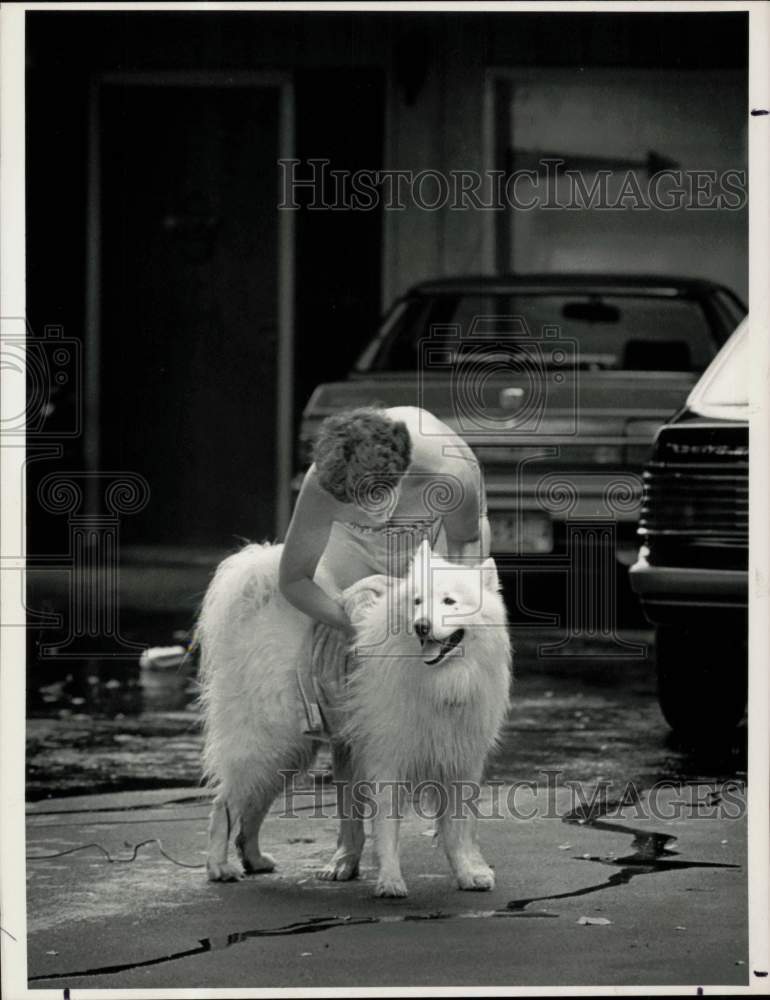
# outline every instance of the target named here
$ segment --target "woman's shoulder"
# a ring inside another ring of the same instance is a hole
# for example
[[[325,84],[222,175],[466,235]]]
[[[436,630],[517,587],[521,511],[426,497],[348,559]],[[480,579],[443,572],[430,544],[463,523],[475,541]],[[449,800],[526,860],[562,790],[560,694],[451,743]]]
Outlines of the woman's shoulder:
[[[418,425],[422,414],[428,413],[417,406],[399,406],[389,407],[384,410],[388,417],[394,420],[403,421],[411,431],[413,426]]]
[[[405,423],[411,435],[418,438],[435,437],[460,441],[462,440],[456,432],[429,410],[415,406],[398,406],[389,408],[385,411],[391,419],[399,420]]]
[[[412,437],[413,451],[416,463],[434,472],[446,471],[456,466],[474,466],[478,463],[474,452],[460,434],[430,411],[417,407],[395,407],[387,412],[395,419],[402,419],[406,423]]]

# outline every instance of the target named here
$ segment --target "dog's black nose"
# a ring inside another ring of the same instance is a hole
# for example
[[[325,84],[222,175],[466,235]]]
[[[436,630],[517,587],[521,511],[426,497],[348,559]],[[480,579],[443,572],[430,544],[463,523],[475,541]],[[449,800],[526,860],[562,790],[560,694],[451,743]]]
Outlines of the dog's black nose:
[[[431,628],[430,621],[425,618],[420,618],[414,624],[415,632],[420,639],[424,639],[429,635]]]

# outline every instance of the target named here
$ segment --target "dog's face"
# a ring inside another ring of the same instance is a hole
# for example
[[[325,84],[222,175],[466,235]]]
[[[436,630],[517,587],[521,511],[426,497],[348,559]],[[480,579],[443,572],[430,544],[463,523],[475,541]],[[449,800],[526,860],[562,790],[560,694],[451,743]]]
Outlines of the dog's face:
[[[366,659],[377,658],[383,654],[389,662],[412,663],[414,667],[440,669],[442,677],[449,678],[448,666],[499,658],[501,642],[507,650],[507,618],[494,560],[490,558],[479,565],[455,564],[433,555],[427,542],[418,550],[405,579],[377,575],[365,578],[347,588],[342,596],[344,607],[356,629],[359,655]],[[482,656],[480,646],[489,647]]]
[[[421,659],[427,666],[436,667],[445,665],[453,658],[462,655],[464,645],[473,640],[473,632],[480,627],[495,625],[501,603],[497,573],[494,561],[490,558],[478,566],[455,565],[431,555],[429,549],[423,548],[417,555],[406,583],[411,604],[409,613],[411,628],[419,642]]]

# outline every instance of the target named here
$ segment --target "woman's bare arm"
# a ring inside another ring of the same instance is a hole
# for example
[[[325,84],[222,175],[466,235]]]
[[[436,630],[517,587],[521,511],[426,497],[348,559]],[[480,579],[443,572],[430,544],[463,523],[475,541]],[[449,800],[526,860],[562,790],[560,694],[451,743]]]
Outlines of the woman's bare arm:
[[[315,583],[313,577],[329,538],[336,508],[334,499],[326,494],[315,481],[312,468],[305,477],[287,533],[279,569],[279,587],[284,597],[295,607],[313,619],[343,630],[349,630],[351,626],[348,617],[340,604]]]

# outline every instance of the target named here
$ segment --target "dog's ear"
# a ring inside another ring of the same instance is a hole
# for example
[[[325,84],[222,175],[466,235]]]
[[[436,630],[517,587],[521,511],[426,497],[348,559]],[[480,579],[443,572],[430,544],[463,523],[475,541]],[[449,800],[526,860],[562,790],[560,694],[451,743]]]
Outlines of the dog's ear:
[[[421,579],[426,582],[430,577],[432,555],[432,551],[430,543],[428,539],[424,539],[415,552],[412,562],[411,574],[413,578]]]
[[[416,550],[408,577],[411,582],[411,586],[419,591],[429,595],[432,581],[432,550],[429,540],[425,539]]]
[[[500,583],[495,560],[490,556],[479,566],[482,574],[483,589],[495,593],[500,593]]]
[[[415,564],[429,563],[431,558],[432,552],[430,542],[427,538],[424,539],[416,550],[413,560]]]

